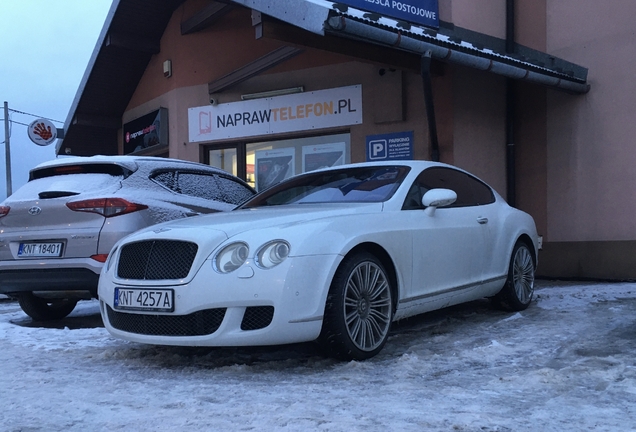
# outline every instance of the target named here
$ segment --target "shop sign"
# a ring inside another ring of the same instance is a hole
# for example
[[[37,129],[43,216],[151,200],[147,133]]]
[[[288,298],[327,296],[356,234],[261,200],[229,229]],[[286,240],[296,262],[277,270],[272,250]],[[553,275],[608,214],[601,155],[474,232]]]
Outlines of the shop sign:
[[[345,87],[273,97],[191,108],[188,110],[189,142],[200,142],[310,130],[351,125],[362,124],[362,90],[361,85]]]
[[[129,154],[157,145],[168,145],[168,112],[167,108],[161,108],[123,125],[124,150],[124,154]]]
[[[413,131],[402,132],[387,134],[366,136],[366,161],[372,161],[403,160],[413,160]]]
[[[28,135],[32,142],[40,146],[45,146],[49,145],[54,142],[57,138],[57,129],[52,122],[47,119],[40,118],[32,122],[28,127]]]
[[[338,0],[338,3],[346,4],[355,8],[373,12],[386,16],[395,18],[409,22],[435,28],[439,28],[439,13],[438,0],[342,0]]]

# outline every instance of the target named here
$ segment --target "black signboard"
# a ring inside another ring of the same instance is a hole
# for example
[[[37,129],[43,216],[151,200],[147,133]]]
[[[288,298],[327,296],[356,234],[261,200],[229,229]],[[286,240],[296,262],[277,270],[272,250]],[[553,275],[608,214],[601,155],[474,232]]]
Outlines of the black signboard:
[[[168,145],[168,112],[167,108],[162,108],[134,120],[123,125],[124,150],[124,154],[131,154],[150,147],[160,145]]]

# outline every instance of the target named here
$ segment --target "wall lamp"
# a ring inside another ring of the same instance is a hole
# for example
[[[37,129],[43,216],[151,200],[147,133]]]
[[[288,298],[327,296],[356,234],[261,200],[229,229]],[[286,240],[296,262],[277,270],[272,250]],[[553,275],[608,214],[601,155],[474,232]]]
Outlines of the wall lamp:
[[[268,91],[248,94],[241,95],[241,100],[248,100],[286,95],[304,92],[304,86],[299,86],[301,87],[296,87],[284,89]]]

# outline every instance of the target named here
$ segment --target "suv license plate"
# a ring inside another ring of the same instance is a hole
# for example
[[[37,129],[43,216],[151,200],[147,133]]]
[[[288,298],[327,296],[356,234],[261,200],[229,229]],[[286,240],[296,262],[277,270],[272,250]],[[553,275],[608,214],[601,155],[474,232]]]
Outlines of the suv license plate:
[[[158,311],[159,312],[174,312],[174,290],[170,289],[144,289],[122,288],[115,288],[114,297],[114,308],[121,310]]]
[[[60,257],[62,254],[62,242],[55,242],[53,243],[20,243],[18,251],[18,257]]]

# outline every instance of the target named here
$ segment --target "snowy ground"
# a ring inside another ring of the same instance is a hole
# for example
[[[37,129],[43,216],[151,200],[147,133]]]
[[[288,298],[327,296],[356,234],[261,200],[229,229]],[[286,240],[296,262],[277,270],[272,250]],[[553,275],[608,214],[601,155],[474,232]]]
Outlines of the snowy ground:
[[[59,328],[44,328],[26,318],[14,301],[0,300],[0,431],[171,431],[175,430],[344,431],[619,431],[636,430],[636,284],[566,283],[538,281],[535,302],[524,313],[508,314],[491,309],[485,300],[417,317],[395,325],[385,350],[371,361],[342,363],[322,357],[313,344],[247,349],[192,349],[146,346],[113,339],[101,325],[96,302],[86,302]]]

